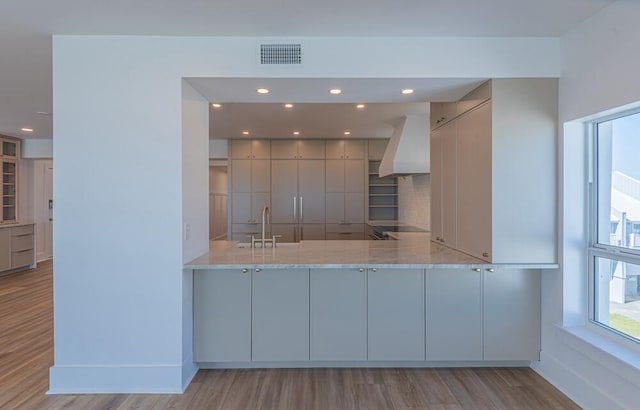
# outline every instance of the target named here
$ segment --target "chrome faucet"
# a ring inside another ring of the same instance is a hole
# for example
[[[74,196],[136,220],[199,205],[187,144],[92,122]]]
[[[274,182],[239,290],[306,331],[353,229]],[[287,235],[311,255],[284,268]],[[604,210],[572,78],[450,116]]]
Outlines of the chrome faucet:
[[[266,243],[271,243],[271,245],[274,249],[276,246],[276,238],[282,235],[274,235],[270,238],[266,238],[266,225],[270,223],[270,210],[268,205],[264,205],[262,209],[262,221],[261,238],[257,239],[256,240],[255,235],[251,235],[251,247],[254,248],[256,247],[256,243],[260,243],[262,248],[266,247]]]
[[[261,241],[264,248],[265,240],[265,228],[267,223],[269,223],[270,211],[268,205],[264,205],[262,209],[262,222]]]

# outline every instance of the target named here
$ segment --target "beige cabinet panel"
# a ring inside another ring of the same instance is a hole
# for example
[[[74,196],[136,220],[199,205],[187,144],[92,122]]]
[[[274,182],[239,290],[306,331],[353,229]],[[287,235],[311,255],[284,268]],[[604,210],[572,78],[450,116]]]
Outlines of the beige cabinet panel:
[[[345,192],[345,165],[343,160],[326,160],[326,192]]]
[[[230,153],[231,159],[251,159],[251,141],[247,140],[230,140]]]
[[[251,213],[253,222],[261,223],[262,219],[262,210],[265,205],[269,206],[271,211],[270,200],[270,192],[261,192],[259,193],[253,193],[251,198],[252,202],[251,209],[252,209]]]
[[[345,141],[341,140],[326,140],[326,159],[344,159]]]
[[[269,192],[271,184],[270,171],[271,164],[269,160],[257,159],[251,161],[251,180],[252,192]]]
[[[298,148],[296,140],[271,140],[271,159],[296,159],[298,154]]]
[[[364,232],[326,232],[326,240],[364,240]]]
[[[11,269],[11,228],[0,228],[0,271]]]
[[[277,238],[277,242],[290,243],[298,241],[298,224],[285,224],[277,223],[270,226],[272,235],[278,235],[281,237]]]
[[[365,229],[365,225],[362,223],[335,223],[331,224],[326,224],[326,231],[334,233],[347,232],[360,232],[364,233]]]
[[[389,141],[388,139],[372,139],[368,141],[368,156],[369,160],[381,160],[383,156]]]
[[[318,224],[306,223],[300,225],[300,240],[325,240],[325,224]]]
[[[251,160],[245,159],[240,159],[231,161],[231,192],[251,192],[251,177],[252,173],[251,168]]]
[[[298,143],[298,159],[325,159],[325,140],[299,140]]]
[[[272,197],[271,220],[274,223],[296,223],[298,216],[298,168],[296,160],[271,160],[271,199]]]
[[[269,140],[251,140],[252,159],[270,159],[271,143]]]
[[[298,218],[301,223],[325,223],[325,177],[325,160],[298,160],[298,179],[299,213]]]
[[[344,159],[365,159],[364,154],[365,140],[345,140],[344,143]]]
[[[365,178],[364,173],[365,175],[364,161],[362,160],[349,159],[344,161],[344,167],[345,171],[344,188],[345,192],[364,192]]]
[[[457,125],[456,122],[451,122],[442,128],[442,198],[442,217],[442,238],[444,243],[450,246],[457,246],[456,218],[457,200],[457,164],[456,143],[457,139],[456,132]]]
[[[237,193],[239,192],[235,192],[231,194],[232,204],[232,223],[248,223],[253,222],[252,220],[251,193],[245,192]]]
[[[345,193],[337,193],[327,192],[326,195],[326,206],[325,211],[326,219],[326,223],[343,223],[345,219]]]
[[[344,220],[350,223],[364,223],[364,193],[356,193],[346,192],[345,195],[345,203],[344,207],[345,211]]]
[[[430,183],[431,234],[432,240],[440,241],[443,235],[442,208],[442,191],[443,187],[442,162],[442,135],[441,128],[432,132],[430,138],[430,164],[431,168]],[[432,103],[431,110],[433,115],[433,105],[436,103]]]

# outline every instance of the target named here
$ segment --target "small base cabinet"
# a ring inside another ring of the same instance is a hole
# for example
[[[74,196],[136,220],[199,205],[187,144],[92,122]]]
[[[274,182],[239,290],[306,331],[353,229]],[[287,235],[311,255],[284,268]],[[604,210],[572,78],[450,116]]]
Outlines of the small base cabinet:
[[[394,360],[417,361],[425,359],[424,325],[424,294],[423,269],[399,269],[385,268],[385,269],[368,269],[368,360]]]
[[[309,360],[309,269],[258,269],[253,270],[252,291],[252,361],[304,361]]]
[[[310,276],[310,357],[311,361],[363,361],[367,359],[367,331],[366,324],[367,312],[366,269],[311,269]]]

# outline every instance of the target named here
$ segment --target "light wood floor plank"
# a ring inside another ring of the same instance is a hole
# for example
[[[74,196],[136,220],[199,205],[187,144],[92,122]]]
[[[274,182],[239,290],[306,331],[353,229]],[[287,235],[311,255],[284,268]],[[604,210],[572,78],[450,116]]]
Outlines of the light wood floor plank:
[[[481,409],[574,409],[579,407],[529,368],[398,369],[273,369],[201,370],[183,395],[67,395],[45,396],[48,386],[48,371],[53,362],[52,261],[39,264],[37,269],[0,277],[0,409],[56,410],[65,409],[97,410],[160,409],[229,410],[262,409],[266,410],[301,409],[331,410],[352,409],[382,410],[409,409],[442,410]]]

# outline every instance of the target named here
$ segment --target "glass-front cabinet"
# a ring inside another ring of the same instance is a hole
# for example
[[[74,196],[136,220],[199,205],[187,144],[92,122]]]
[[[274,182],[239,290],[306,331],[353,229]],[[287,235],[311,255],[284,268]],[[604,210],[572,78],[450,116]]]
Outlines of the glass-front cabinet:
[[[7,224],[18,222],[18,176],[19,166],[18,161],[20,149],[20,141],[6,137],[0,137],[1,146],[2,150],[0,154],[0,158],[2,173],[2,210],[0,223]]]

